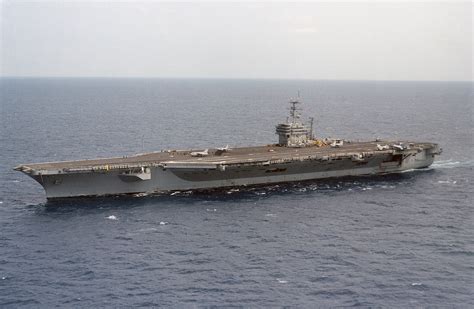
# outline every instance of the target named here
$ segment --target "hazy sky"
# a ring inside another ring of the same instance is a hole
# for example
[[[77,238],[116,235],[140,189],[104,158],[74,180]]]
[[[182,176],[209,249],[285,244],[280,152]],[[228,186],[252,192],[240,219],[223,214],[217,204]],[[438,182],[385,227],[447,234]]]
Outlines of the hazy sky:
[[[197,2],[183,3],[148,1],[35,1],[1,0],[1,75],[6,76],[115,76],[262,78],[353,79],[384,80],[472,80],[473,61],[472,2],[466,2],[354,1],[350,2],[262,3]]]

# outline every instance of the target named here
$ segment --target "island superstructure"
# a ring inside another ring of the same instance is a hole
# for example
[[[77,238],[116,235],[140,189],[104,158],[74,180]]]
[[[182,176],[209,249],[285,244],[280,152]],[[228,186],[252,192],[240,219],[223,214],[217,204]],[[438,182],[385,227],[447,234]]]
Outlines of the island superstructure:
[[[301,121],[300,100],[290,100],[290,115],[285,122],[276,125],[278,143],[270,145],[232,148],[227,147],[201,150],[169,150],[116,158],[25,164],[19,165],[14,169],[24,173],[36,180],[45,190],[47,199],[86,196],[96,196],[147,193],[164,193],[176,191],[216,189],[220,188],[259,185],[336,177],[372,175],[392,173],[428,167],[433,163],[435,156],[441,154],[441,149],[436,143],[380,140],[363,142],[338,139],[318,139],[313,136],[313,118],[306,124]]]

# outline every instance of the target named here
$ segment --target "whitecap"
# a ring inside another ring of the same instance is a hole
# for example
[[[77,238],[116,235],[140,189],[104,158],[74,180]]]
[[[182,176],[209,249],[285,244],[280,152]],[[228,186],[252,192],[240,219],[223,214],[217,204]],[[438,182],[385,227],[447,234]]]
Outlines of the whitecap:
[[[458,181],[448,180],[441,180],[437,181],[437,183],[442,184],[456,184],[457,182]]]
[[[3,201],[0,201],[0,204],[3,204]]]
[[[135,197],[143,197],[148,196],[148,193],[138,193],[133,195]]]
[[[277,279],[278,282],[282,284],[284,284],[288,282],[288,281],[280,279]]]
[[[106,218],[106,219],[113,220],[118,220],[116,216],[115,215],[111,215],[107,217]]]
[[[156,229],[158,228],[154,228],[153,227],[149,228],[145,228],[141,229],[135,231],[135,233],[151,232],[158,230]]]
[[[441,161],[436,161],[430,166],[433,168],[439,169],[446,168],[453,168],[458,166],[462,164],[461,163],[460,161],[446,160],[439,160]],[[466,162],[467,165],[471,164],[469,163],[471,162]]]
[[[169,223],[165,221],[162,221],[158,224],[162,225],[166,225],[169,224]]]
[[[214,208],[215,209],[206,209],[206,211],[211,212],[215,212],[218,210]]]
[[[422,284],[423,283],[415,282],[410,285],[415,286],[421,286]]]
[[[276,217],[276,215],[271,213],[269,213],[264,216],[268,217]]]

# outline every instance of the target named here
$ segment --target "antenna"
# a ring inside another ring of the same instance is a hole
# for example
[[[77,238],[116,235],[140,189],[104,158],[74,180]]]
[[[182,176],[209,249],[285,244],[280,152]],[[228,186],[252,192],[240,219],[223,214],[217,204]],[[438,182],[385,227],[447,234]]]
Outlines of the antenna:
[[[297,94],[297,99],[290,99],[290,101],[289,103],[291,104],[290,109],[291,123],[294,124],[295,124],[300,117],[300,115],[297,111],[302,109],[298,107],[297,108],[297,104],[301,104],[300,100],[299,102],[300,95],[300,91],[298,91]]]

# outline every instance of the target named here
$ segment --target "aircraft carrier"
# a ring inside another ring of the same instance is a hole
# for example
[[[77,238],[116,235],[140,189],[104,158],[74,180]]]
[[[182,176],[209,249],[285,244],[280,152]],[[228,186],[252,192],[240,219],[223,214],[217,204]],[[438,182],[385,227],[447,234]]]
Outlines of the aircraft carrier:
[[[147,193],[165,193],[177,191],[200,190],[290,182],[336,177],[387,174],[428,167],[433,163],[435,156],[441,154],[441,148],[435,143],[390,140],[379,140],[363,142],[338,139],[318,139],[313,136],[313,119],[306,123],[300,121],[300,100],[290,100],[290,114],[286,121],[277,125],[278,143],[262,146],[231,148],[227,147],[201,150],[169,150],[135,155],[126,157],[74,161],[22,164],[14,169],[23,172],[37,181],[45,190],[47,199],[59,198]]]

